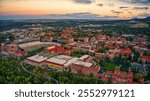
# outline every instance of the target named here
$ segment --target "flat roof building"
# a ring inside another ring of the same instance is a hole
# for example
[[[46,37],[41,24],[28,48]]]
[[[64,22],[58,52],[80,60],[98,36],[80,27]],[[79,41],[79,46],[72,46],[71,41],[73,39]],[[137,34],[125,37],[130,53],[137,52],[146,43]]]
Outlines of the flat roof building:
[[[78,61],[73,64],[86,67],[92,67],[94,65],[91,63],[86,62]]]
[[[79,73],[87,75],[94,74],[92,75],[97,76],[97,74],[100,69],[100,67],[95,65],[95,64],[88,62],[78,61],[72,64],[70,70],[71,68],[71,72],[75,73]]]
[[[27,60],[25,60],[27,64],[34,65],[32,66],[40,67],[44,65],[46,63],[44,63],[48,58],[43,56],[35,55],[27,58],[25,59]]]
[[[73,63],[79,60],[79,58],[75,58],[65,55],[61,55],[57,56],[50,58],[47,60],[46,59],[46,63],[48,66],[60,69],[64,69],[64,68],[69,66]]]

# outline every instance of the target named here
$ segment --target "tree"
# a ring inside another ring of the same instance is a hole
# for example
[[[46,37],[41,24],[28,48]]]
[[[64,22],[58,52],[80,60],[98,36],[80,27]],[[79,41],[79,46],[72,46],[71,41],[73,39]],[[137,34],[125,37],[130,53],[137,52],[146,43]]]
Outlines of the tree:
[[[150,72],[148,72],[145,78],[146,80],[150,80]]]
[[[101,47],[98,52],[103,53],[104,53],[109,49],[106,47]]]

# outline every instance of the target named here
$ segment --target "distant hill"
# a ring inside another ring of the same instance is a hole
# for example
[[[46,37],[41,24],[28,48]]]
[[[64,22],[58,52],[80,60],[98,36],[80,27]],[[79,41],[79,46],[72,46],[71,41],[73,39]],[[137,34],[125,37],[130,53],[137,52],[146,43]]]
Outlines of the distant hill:
[[[145,18],[144,19],[144,20],[149,21],[150,21],[150,16],[149,16]]]
[[[150,16],[149,16],[145,18],[134,18],[130,20],[142,21],[150,21]]]

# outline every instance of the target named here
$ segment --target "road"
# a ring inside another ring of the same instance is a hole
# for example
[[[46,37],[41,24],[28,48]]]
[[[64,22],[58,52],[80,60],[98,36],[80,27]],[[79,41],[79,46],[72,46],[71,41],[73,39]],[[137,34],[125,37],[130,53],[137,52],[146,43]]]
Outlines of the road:
[[[23,62],[20,63],[23,70],[28,73],[35,76],[38,75],[29,71],[23,66]],[[58,80],[54,79],[55,78],[51,78],[43,77],[49,80],[53,80],[53,81],[57,83],[55,84],[58,84]]]

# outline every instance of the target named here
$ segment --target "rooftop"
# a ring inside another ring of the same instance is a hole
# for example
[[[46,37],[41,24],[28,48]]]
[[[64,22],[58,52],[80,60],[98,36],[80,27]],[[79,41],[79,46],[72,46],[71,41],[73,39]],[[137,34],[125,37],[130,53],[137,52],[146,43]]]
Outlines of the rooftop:
[[[37,62],[42,62],[46,60],[48,58],[46,57],[41,56],[37,55],[36,55],[29,57],[26,59]]]
[[[75,62],[74,64],[87,67],[90,67],[94,64],[91,63],[79,61]]]
[[[51,46],[47,48],[49,50],[55,48],[55,46]]]
[[[79,58],[82,60],[83,60],[89,57],[89,55],[84,55]]]
[[[66,63],[66,61],[61,59],[55,58],[57,57],[53,57],[45,61],[50,62],[62,65]]]
[[[46,61],[49,62],[55,63],[61,65],[68,66],[77,61],[78,61],[79,58],[75,58],[65,55],[58,55],[60,56],[56,56],[51,58]]]

